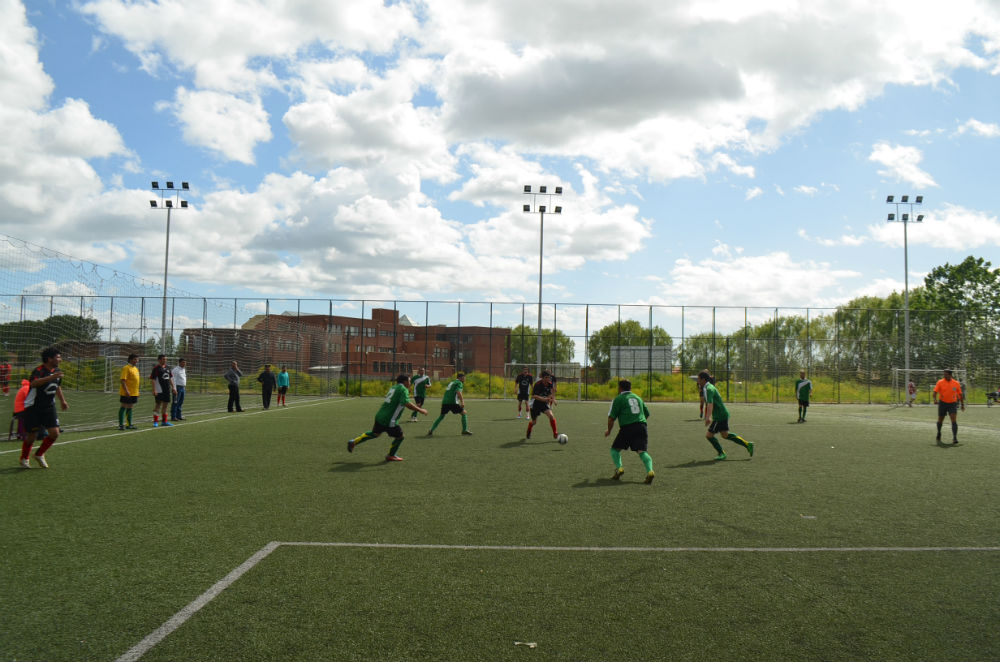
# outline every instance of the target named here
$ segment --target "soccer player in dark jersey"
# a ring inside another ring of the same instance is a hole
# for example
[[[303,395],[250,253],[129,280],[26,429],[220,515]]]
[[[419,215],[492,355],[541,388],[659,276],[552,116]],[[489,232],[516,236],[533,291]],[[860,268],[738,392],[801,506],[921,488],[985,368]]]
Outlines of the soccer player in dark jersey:
[[[518,403],[517,418],[521,418],[521,413],[522,401],[524,405],[525,417],[529,417],[531,399],[530,392],[535,379],[530,373],[529,368],[525,367],[519,375],[515,379],[515,384],[517,387],[517,399]]]
[[[551,376],[549,372],[542,370],[541,377],[533,386],[530,414],[530,420],[527,429],[525,438],[530,440],[533,427],[538,416],[544,414],[548,417],[554,438],[558,437],[558,431],[557,422],[551,408],[555,401]]]
[[[61,380],[63,373],[58,369],[62,359],[60,351],[52,346],[42,351],[41,356],[42,363],[34,369],[29,377],[29,390],[25,400],[24,416],[27,432],[27,438],[22,444],[20,466],[26,469],[31,468],[30,461],[31,451],[35,440],[42,434],[41,442],[34,456],[37,463],[43,468],[50,468],[44,455],[60,435],[59,423],[54,401],[58,397],[63,410],[68,409],[68,404],[61,390]]]
[[[171,372],[167,366],[166,357],[163,353],[157,356],[158,363],[153,367],[150,377],[153,386],[154,402],[153,427],[158,427],[158,414],[163,426],[172,426],[168,419],[168,408],[171,402],[171,396],[176,393]]]
[[[737,434],[729,431],[729,413],[715,385],[711,383],[712,377],[707,370],[703,370],[698,376],[698,387],[704,390],[705,404],[704,420],[707,427],[706,437],[718,453],[716,460],[726,460],[726,454],[714,434],[719,433],[725,439],[730,440],[746,448],[752,458],[754,451],[754,443],[747,441]]]
[[[613,401],[608,414],[608,423],[605,437],[609,436],[617,419],[619,423],[619,431],[612,445],[611,455],[616,468],[611,479],[619,480],[624,472],[621,457],[621,450],[632,450],[637,452],[647,471],[645,483],[652,484],[654,477],[652,458],[647,452],[648,439],[646,418],[650,415],[647,407],[640,397],[631,392],[631,383],[627,380],[620,380],[618,386],[618,395]]]

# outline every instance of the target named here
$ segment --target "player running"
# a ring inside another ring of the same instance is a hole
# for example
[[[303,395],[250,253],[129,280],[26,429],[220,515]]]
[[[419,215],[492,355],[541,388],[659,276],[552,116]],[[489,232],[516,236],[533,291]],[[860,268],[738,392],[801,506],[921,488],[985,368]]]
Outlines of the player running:
[[[547,371],[542,371],[541,378],[533,385],[530,415],[530,420],[527,429],[525,438],[530,440],[532,429],[538,416],[544,413],[549,419],[554,440],[558,435],[557,421],[551,409],[555,402],[553,391],[552,375]]]
[[[526,418],[529,416],[531,399],[530,392],[534,379],[530,372],[529,368],[525,367],[522,371],[515,379],[515,384],[517,388],[517,401],[518,405],[517,414],[517,418],[521,419],[521,413],[522,401],[524,405],[524,413]]]
[[[385,458],[385,462],[396,462],[404,460],[396,454],[404,439],[402,429],[399,425],[399,419],[405,409],[410,409],[416,412],[426,415],[427,411],[411,402],[409,398],[410,377],[402,374],[397,376],[395,385],[391,387],[377,413],[371,430],[347,442],[347,449],[349,453],[353,452],[356,446],[370,439],[378,437],[384,432],[394,439],[389,451]]]
[[[468,421],[467,412],[465,408],[463,391],[464,387],[465,377],[465,373],[458,373],[453,381],[451,381],[446,388],[442,401],[440,416],[435,420],[426,436],[432,436],[434,431],[447,414],[452,413],[461,415],[462,435],[472,435],[472,432],[468,430]]]
[[[20,463],[21,468],[27,469],[31,468],[30,461],[32,447],[39,434],[43,435],[40,445],[34,456],[38,464],[47,470],[49,466],[44,456],[60,435],[59,423],[55,405],[55,397],[59,398],[63,411],[69,408],[61,389],[61,379],[63,374],[59,367],[62,358],[59,350],[52,346],[42,351],[41,356],[42,363],[34,369],[29,377],[29,390],[25,399],[24,417],[27,431],[27,438],[22,444]]]
[[[618,384],[618,395],[612,402],[608,415],[608,422],[605,437],[609,436],[617,418],[619,425],[619,431],[612,445],[610,453],[616,468],[611,480],[619,480],[624,472],[621,456],[621,450],[632,450],[637,452],[647,471],[645,483],[652,484],[654,477],[652,458],[647,452],[648,442],[647,425],[646,420],[650,413],[647,407],[640,397],[632,393],[630,381],[622,379]]]
[[[705,370],[698,374],[698,387],[703,389],[706,405],[704,415],[704,421],[707,428],[706,437],[718,453],[716,460],[725,460],[727,456],[714,434],[720,433],[723,438],[744,446],[752,457],[754,453],[754,444],[745,440],[740,436],[729,431],[729,413],[715,385],[710,382],[711,374]]]
[[[417,376],[412,380],[412,384],[414,395],[414,400],[417,405],[422,407],[424,403],[427,389],[431,384],[431,380],[429,376],[425,374],[425,368],[419,367]],[[417,414],[415,411],[410,419],[410,422],[417,422]]]

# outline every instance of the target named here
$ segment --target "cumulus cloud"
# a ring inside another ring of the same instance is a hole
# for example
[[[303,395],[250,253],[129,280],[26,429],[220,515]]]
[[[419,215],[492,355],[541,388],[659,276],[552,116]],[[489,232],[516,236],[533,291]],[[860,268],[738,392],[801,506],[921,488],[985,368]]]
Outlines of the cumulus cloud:
[[[257,143],[270,140],[272,136],[268,115],[259,98],[243,99],[231,94],[212,91],[193,91],[180,86],[176,92],[175,101],[168,106],[182,126],[184,139],[190,144],[204,147],[227,159],[247,164],[254,164],[253,150]]]
[[[892,180],[905,183],[919,189],[938,186],[932,176],[920,168],[918,164],[922,161],[923,155],[919,149],[906,146],[893,146],[883,142],[873,146],[869,160],[884,166],[877,174]]]
[[[985,123],[973,118],[971,118],[960,125],[956,132],[960,135],[970,133],[983,137],[992,138],[1000,137],[1000,124],[994,123]]]

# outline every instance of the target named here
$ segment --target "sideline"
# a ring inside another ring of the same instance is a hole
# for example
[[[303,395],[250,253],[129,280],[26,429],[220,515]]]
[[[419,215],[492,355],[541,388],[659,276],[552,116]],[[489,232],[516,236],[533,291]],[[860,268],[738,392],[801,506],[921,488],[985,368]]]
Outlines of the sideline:
[[[613,552],[687,553],[700,552],[749,553],[816,553],[827,552],[838,553],[917,552],[1000,552],[1000,546],[992,547],[929,546],[925,547],[720,547],[587,547],[551,546],[462,545],[326,542],[282,542],[272,541],[256,552],[239,566],[186,606],[115,661],[118,662],[135,662],[178,628],[227,588],[280,547],[321,547],[474,551],[542,551],[565,552]]]
[[[133,435],[142,433],[159,432],[163,429],[149,427],[128,431],[116,431],[112,433],[62,441],[58,441],[52,445],[54,447],[88,441],[108,439],[116,437]],[[296,409],[323,405],[333,403],[345,402],[357,399],[358,398],[340,398],[295,405],[281,410],[248,410],[244,411],[250,416],[276,412],[288,412]],[[213,423],[238,418],[229,414],[216,417],[194,420],[179,425],[167,426],[172,427],[183,428],[206,423]],[[0,455],[22,452],[18,442],[17,448],[0,451]],[[241,416],[240,419],[244,419],[248,416]],[[16,440],[11,440],[12,444]]]

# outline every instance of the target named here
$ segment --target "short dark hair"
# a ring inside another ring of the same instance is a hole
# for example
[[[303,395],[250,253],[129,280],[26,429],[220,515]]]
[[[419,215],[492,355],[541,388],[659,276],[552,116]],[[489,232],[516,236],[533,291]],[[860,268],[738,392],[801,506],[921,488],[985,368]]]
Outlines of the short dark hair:
[[[157,360],[166,358],[166,355],[161,353],[157,356]]]
[[[410,378],[408,375],[404,374],[399,374],[396,379],[396,383],[401,384],[406,383]]]
[[[60,350],[56,346],[52,346],[46,348],[42,350],[41,355],[41,360],[43,364],[56,356],[61,354]]]
[[[134,353],[132,353],[128,355],[127,362],[131,362],[134,359],[138,358],[138,355]]]
[[[707,381],[711,381],[712,377],[709,371],[707,370],[703,370],[697,374],[698,379],[703,379]]]
[[[178,359],[178,363],[185,362],[186,360],[186,358],[182,357]]]
[[[550,377],[552,376],[551,373],[546,370],[543,370],[540,376],[544,378],[545,377]]]
[[[944,371],[942,372],[949,374],[947,375],[952,375],[953,373],[954,372],[950,369],[946,368],[942,370]]]
[[[460,372],[455,376],[458,378],[463,378],[465,377],[465,373]]]
[[[626,379],[621,379],[618,383],[619,389],[623,391],[631,391],[631,382]]]

